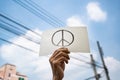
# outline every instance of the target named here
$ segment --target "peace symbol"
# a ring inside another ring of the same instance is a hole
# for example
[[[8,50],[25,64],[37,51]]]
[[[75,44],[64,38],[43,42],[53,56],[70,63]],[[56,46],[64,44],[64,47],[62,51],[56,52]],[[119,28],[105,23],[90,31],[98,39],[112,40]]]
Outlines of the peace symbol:
[[[52,36],[51,40],[53,45],[58,46],[64,47],[67,46],[71,45],[74,41],[74,37],[73,33],[69,32],[71,31],[65,30],[59,30],[55,32]]]

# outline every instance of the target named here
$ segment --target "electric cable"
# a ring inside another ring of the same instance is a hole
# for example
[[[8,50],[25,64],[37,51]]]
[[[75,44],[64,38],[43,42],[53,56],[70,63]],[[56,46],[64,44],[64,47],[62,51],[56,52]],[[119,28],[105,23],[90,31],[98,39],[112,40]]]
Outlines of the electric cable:
[[[40,37],[41,35],[38,33],[32,30],[24,25],[17,22],[7,17],[2,14],[0,14],[0,16],[16,24],[23,28],[32,32]]]
[[[87,68],[92,68],[90,66],[78,64],[73,62],[71,62],[77,66],[85,68],[89,69]]]
[[[21,1],[16,0],[12,0],[15,2],[20,5],[24,8],[28,10],[28,11],[32,13],[46,22],[52,26],[56,28],[58,27],[56,27],[57,25],[53,22],[52,22],[48,19],[47,19],[42,15],[31,7],[27,5]]]
[[[14,45],[24,49],[34,53],[39,53],[30,49],[20,45],[12,42],[4,39],[0,37],[0,40]]]
[[[58,23],[60,26],[64,26],[66,24],[59,19],[48,12],[43,8],[42,7],[38,5],[34,2],[30,0],[29,1],[25,0],[25,2],[26,2],[37,10],[43,15],[46,15],[44,16],[54,22]]]
[[[79,61],[83,62],[87,64],[90,64],[91,66],[92,63],[82,60],[72,56],[69,56],[72,58]],[[100,68],[104,68],[103,67],[96,64],[93,64],[96,66]]]
[[[94,64],[100,68],[104,68],[101,66],[98,65],[102,65],[98,62],[96,60]],[[81,56],[85,58],[90,59],[89,57],[79,54]]]
[[[2,24],[0,24],[0,28],[4,29],[5,30],[14,34],[22,37],[26,39],[39,45],[40,43],[35,41],[31,39],[26,36],[21,36],[21,34],[24,35],[22,33],[13,31],[13,29],[11,29],[6,26]],[[11,26],[13,26],[12,24]]]

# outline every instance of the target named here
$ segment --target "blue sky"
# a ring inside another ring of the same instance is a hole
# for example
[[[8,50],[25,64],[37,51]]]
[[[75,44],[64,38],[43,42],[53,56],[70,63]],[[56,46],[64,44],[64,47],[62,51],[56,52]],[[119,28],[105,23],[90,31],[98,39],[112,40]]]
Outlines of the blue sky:
[[[119,5],[120,1],[118,0],[109,0],[111,1],[105,0],[31,0],[43,8],[51,14],[55,16],[67,25],[62,26],[60,27],[71,26],[79,26],[84,25],[86,26],[88,30],[89,40],[91,52],[94,56],[96,61],[100,62],[99,58],[98,50],[96,44],[97,39],[100,43],[103,49],[104,53],[104,58],[108,67],[110,71],[111,80],[116,80],[120,78],[118,75],[120,75],[120,72],[117,70],[120,70],[119,65],[120,67],[120,36],[119,38],[120,32],[120,27],[119,29],[120,23],[120,10],[119,12],[120,7]],[[0,41],[0,65],[2,65],[6,63],[10,63],[15,64],[18,68],[18,70],[27,75],[28,75],[29,79],[29,80],[33,80],[36,76],[36,80],[49,80],[51,77],[50,67],[48,62],[48,57],[38,57],[38,54],[35,54],[10,44],[7,44],[2,41]],[[27,10],[16,3],[12,0],[0,0],[0,14],[2,14],[20,23],[25,25],[35,31],[41,34],[41,32],[57,27],[59,26],[54,26],[54,27],[47,23],[37,16]],[[39,46],[24,39],[23,40],[22,36],[32,35],[29,37],[34,38],[36,41],[39,38],[29,31],[25,31],[25,35],[17,36],[14,35],[0,28],[0,37],[10,40],[13,42],[29,48],[34,50],[39,51]],[[89,70],[80,68],[72,63],[73,62],[78,64],[79,62],[78,62],[72,59],[66,70],[66,72],[64,80],[79,80],[79,79],[83,80],[89,77],[90,76],[92,76],[90,72],[93,70],[91,69]],[[9,22],[1,17],[0,16],[0,20],[2,20],[6,22]],[[18,57],[21,57],[25,59],[23,60],[19,59]],[[83,54],[82,55],[89,57],[89,55]],[[101,80],[102,80],[106,79],[105,78],[104,76]],[[86,61],[86,58],[81,58]],[[86,66],[85,64],[80,62],[82,64]],[[75,76],[74,73],[78,73]],[[47,74],[48,78],[45,77]],[[101,72],[102,71],[98,69],[98,71],[100,71]],[[20,0],[23,1],[24,3],[24,0]],[[81,72],[77,71],[80,70]],[[34,36],[36,37],[30,37]],[[20,52],[17,51],[20,50]],[[20,70],[24,69],[23,70],[23,71]],[[33,72],[33,74],[30,73]],[[71,77],[68,76],[71,75]],[[27,63],[30,62],[32,63]],[[110,65],[113,64],[112,66]],[[48,67],[43,67],[46,66]]]

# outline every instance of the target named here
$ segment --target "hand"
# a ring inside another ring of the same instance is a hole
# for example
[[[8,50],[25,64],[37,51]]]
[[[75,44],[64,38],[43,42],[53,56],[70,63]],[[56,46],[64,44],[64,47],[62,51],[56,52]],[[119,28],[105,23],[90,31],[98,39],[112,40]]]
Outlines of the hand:
[[[50,62],[53,74],[53,80],[62,80],[63,76],[64,78],[65,63],[68,64],[68,60],[70,59],[68,54],[70,53],[67,48],[60,48],[56,50],[50,58],[49,60]]]

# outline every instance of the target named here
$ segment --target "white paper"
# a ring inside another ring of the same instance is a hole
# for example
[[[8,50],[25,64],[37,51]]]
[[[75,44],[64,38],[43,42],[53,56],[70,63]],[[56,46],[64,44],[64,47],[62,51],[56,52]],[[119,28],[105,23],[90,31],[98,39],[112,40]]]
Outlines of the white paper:
[[[86,27],[63,27],[65,28],[60,28],[46,31],[42,33],[40,48],[40,54],[41,56],[48,55],[52,53],[57,49],[61,47],[65,47],[69,49],[70,52],[76,52],[89,53],[90,51],[88,39],[88,36]],[[61,40],[62,38],[63,42]]]

